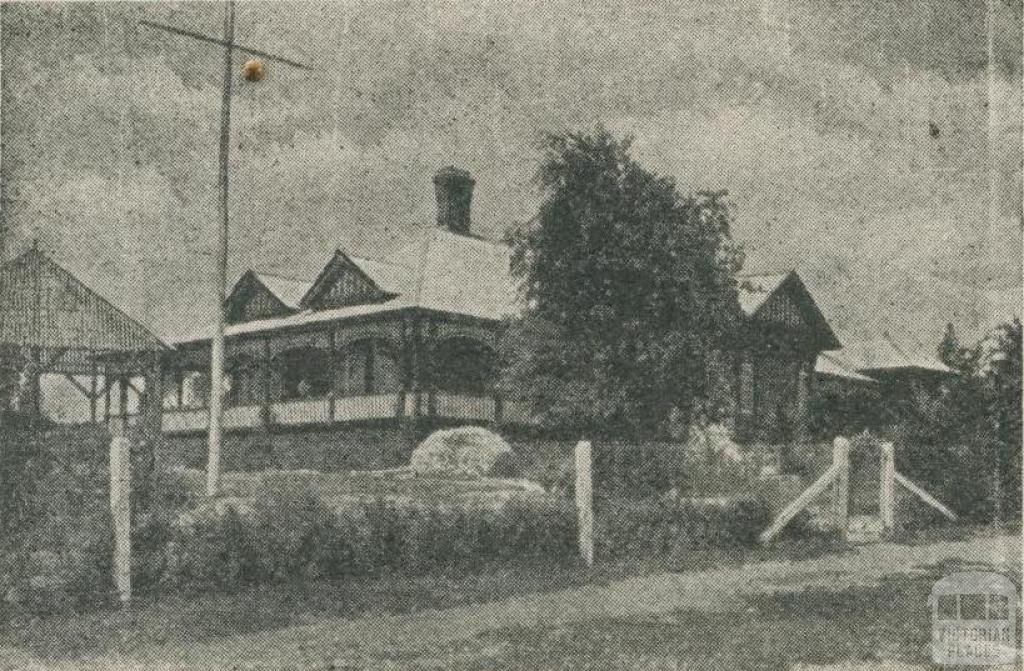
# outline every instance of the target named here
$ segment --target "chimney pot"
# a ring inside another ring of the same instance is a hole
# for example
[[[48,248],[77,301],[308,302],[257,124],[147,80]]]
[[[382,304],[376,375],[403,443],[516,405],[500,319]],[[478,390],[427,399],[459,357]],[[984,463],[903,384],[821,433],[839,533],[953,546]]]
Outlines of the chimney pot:
[[[451,166],[439,170],[433,178],[437,203],[437,226],[461,235],[468,235],[470,231],[470,213],[473,189],[475,182],[468,171]]]

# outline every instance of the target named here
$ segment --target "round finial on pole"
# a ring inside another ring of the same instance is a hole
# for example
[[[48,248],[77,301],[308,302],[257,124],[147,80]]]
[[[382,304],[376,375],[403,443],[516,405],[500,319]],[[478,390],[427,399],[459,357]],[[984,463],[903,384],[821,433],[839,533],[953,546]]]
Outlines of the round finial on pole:
[[[264,65],[262,61],[258,59],[251,59],[246,61],[243,67],[243,76],[246,81],[251,82],[257,82],[262,80],[265,75]]]

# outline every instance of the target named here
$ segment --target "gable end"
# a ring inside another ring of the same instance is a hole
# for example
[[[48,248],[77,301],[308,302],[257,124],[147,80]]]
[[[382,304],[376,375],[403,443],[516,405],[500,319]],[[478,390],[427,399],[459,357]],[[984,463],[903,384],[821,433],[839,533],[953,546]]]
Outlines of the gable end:
[[[382,302],[396,295],[384,291],[362,270],[343,253],[338,250],[317,278],[307,294],[302,298],[301,308],[317,310],[335,308],[353,305]]]
[[[257,278],[251,270],[245,273],[236,284],[231,293],[226,300],[226,323],[233,324],[293,314],[293,310],[286,305]]]

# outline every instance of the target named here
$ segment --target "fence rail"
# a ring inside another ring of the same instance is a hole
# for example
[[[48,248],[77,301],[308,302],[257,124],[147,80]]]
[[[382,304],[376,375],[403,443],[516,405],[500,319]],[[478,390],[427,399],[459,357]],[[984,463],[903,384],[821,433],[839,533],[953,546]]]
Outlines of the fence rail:
[[[238,406],[225,408],[223,426],[227,429],[253,428],[260,426],[262,422],[262,416],[261,407],[257,405],[255,406]],[[203,429],[206,425],[205,416],[204,414]]]
[[[183,433],[202,430],[206,430],[208,419],[208,410],[204,409],[196,409],[194,410],[186,410],[164,411],[162,421],[162,431],[169,434]]]
[[[274,419],[277,423],[288,425],[327,423],[331,421],[330,401],[326,398],[321,399],[289,401],[275,403],[271,406]]]
[[[270,422],[291,426],[417,416],[416,394],[403,394],[394,393],[283,401],[270,404]],[[499,421],[503,424],[530,424],[532,421],[528,404],[518,401],[503,401],[499,418],[497,399],[492,396],[463,394],[448,392],[435,392],[432,416],[447,419],[490,422]],[[205,431],[208,424],[208,408],[168,409],[163,410],[163,432],[169,434]],[[224,428],[237,430],[260,427],[265,420],[262,405],[247,405],[226,407],[224,417]],[[420,400],[420,416],[427,416],[430,406],[427,393],[422,393]]]
[[[334,420],[339,422],[370,419],[378,419],[394,417],[399,414],[400,394],[396,393],[346,397],[334,399]]]
[[[438,392],[435,397],[435,414],[440,417],[457,419],[493,421],[495,417],[496,404],[494,397],[484,396],[473,396]]]

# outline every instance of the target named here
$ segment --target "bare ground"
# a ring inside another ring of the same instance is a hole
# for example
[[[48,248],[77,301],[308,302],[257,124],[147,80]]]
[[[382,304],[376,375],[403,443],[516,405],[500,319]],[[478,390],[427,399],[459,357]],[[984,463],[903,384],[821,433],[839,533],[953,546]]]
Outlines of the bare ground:
[[[434,668],[496,669],[501,668],[778,669],[801,668],[886,669],[927,668],[928,610],[924,601],[931,582],[946,572],[968,566],[998,569],[1017,579],[1021,554],[1021,538],[1005,535],[960,541],[938,541],[919,545],[881,544],[858,547],[849,552],[796,561],[774,561],[711,570],[647,575],[474,604],[402,614],[355,617],[311,617],[309,623],[182,644],[145,644],[125,653],[97,652],[73,659],[39,659],[22,650],[0,647],[0,669],[381,669]]]

